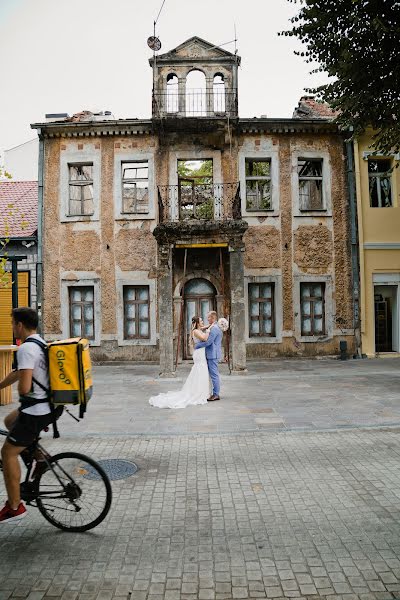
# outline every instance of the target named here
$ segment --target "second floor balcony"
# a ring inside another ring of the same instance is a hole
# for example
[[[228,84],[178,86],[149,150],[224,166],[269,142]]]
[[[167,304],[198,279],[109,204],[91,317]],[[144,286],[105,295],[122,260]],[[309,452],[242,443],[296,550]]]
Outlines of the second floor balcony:
[[[171,222],[207,221],[214,222],[241,219],[240,187],[238,182],[228,183],[206,183],[187,182],[176,185],[164,186],[158,186],[158,194],[159,216],[160,223]]]

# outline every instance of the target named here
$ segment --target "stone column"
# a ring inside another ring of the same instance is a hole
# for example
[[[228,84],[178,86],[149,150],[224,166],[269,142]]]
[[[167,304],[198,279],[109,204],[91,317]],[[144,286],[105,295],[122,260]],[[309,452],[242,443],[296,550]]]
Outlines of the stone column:
[[[160,366],[160,377],[175,377],[174,369],[173,334],[173,303],[172,260],[172,250],[168,244],[164,244],[158,246],[158,261],[159,265],[158,276],[158,306],[159,328]]]
[[[238,241],[231,242],[229,247],[230,257],[230,276],[231,298],[231,344],[232,366],[232,374],[243,374],[247,372],[246,367],[245,319],[244,280],[244,245],[242,240]]]
[[[186,76],[178,76],[178,110],[179,116],[186,116],[186,109],[189,107],[186,107]]]

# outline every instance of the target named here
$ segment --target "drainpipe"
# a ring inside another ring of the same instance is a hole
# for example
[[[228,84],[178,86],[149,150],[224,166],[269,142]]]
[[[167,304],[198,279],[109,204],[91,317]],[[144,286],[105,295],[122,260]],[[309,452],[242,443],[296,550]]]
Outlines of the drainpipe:
[[[38,330],[43,336],[43,310],[42,306],[43,300],[43,254],[42,250],[43,236],[43,199],[44,151],[44,139],[40,128],[38,129],[39,143],[38,170],[38,228],[37,235],[38,253],[36,271],[37,297],[37,308],[39,319],[39,325]]]
[[[359,259],[359,249],[358,240],[357,217],[356,194],[354,166],[354,153],[352,141],[345,141],[346,148],[347,166],[347,181],[349,198],[350,220],[351,252],[352,276],[353,304],[353,324],[355,333],[356,347],[356,353],[358,358],[362,358],[360,323],[360,309],[359,305],[360,301]]]

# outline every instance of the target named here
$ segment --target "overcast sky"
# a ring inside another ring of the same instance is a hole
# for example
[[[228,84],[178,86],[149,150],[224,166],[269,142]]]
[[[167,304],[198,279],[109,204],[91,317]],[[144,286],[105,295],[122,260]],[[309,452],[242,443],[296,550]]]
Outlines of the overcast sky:
[[[151,109],[152,72],[147,60],[152,55],[145,40],[153,33],[153,24],[163,0],[0,0],[0,51],[2,58],[2,74],[0,88],[0,152],[35,137],[35,133],[29,128],[30,123],[43,121],[45,113],[110,110],[118,118],[138,117],[149,118]],[[290,117],[305,88],[323,82],[324,75],[309,75],[310,68],[301,58],[294,55],[293,50],[300,47],[294,38],[278,37],[277,32],[290,26],[289,19],[299,8],[286,0],[166,0],[155,31],[163,44],[160,53],[167,52],[195,34],[216,45],[228,42],[234,38],[234,24],[236,24],[238,53],[243,58],[239,74],[239,111],[241,118],[265,115],[269,117]],[[234,43],[222,47],[234,53]]]

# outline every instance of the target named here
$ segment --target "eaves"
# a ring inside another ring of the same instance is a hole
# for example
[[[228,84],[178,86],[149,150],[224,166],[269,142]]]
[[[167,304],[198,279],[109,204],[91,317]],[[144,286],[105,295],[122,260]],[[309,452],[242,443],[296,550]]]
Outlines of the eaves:
[[[47,123],[37,123],[31,124],[31,128],[37,130],[40,137],[47,138],[69,138],[92,137],[107,137],[119,135],[132,136],[153,135],[153,128],[151,120],[128,119],[124,120],[120,120],[69,122],[62,121]]]
[[[291,118],[285,119],[263,118],[256,118],[244,119],[240,118],[238,124],[238,129],[240,133],[277,133],[284,134],[307,133],[334,133],[341,134],[338,124],[330,120],[320,119],[295,119]]]

